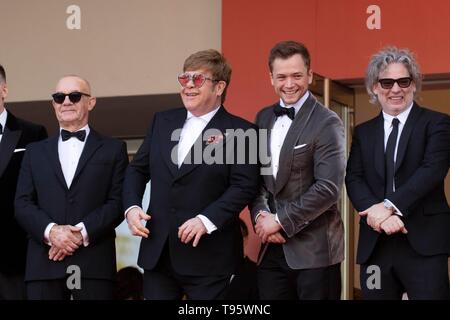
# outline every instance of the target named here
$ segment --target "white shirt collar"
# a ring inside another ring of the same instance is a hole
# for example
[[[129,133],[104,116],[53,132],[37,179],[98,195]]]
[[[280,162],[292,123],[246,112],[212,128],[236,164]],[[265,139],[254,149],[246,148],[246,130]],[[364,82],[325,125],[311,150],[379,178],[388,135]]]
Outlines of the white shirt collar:
[[[86,142],[87,140],[87,138],[90,132],[90,129],[88,123],[87,125],[83,127],[76,131],[78,131],[85,130],[86,132],[86,139],[83,141]],[[62,141],[61,134],[60,135],[59,140]],[[62,129],[63,130],[64,129],[60,127],[60,134]]]
[[[308,91],[295,103],[290,105],[286,105],[280,98],[280,106],[286,108],[294,107],[295,111],[295,114],[297,114],[300,109],[305,102],[309,96],[309,91]]]
[[[220,108],[220,106],[218,106],[218,107],[208,113],[198,117],[197,118],[201,119],[209,123],[209,122],[217,112]],[[191,119],[189,118],[195,117],[190,111],[187,111],[187,115],[186,120]]]
[[[410,106],[404,111],[396,116],[393,116],[388,114],[383,111],[382,110],[384,120],[390,124],[392,123],[393,118],[397,118],[402,125],[404,125],[405,124],[411,110],[414,103],[413,101]]]
[[[7,118],[7,112],[5,108],[4,110],[0,115],[0,123],[2,126],[3,130],[5,129]]]

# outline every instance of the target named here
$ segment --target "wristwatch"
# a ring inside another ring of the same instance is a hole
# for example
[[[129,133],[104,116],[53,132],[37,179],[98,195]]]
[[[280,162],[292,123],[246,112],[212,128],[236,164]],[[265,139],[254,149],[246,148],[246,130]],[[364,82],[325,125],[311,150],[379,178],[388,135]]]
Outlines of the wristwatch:
[[[394,211],[395,211],[395,209],[391,202],[386,199],[383,202],[384,207],[389,210]]]

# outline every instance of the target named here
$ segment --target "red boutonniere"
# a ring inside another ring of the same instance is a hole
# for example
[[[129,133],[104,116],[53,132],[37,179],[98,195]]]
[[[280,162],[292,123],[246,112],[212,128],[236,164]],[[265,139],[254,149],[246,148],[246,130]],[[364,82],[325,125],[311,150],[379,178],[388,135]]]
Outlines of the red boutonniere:
[[[217,144],[223,140],[224,136],[221,134],[219,135],[212,135],[208,136],[206,141],[206,145],[213,144]]]

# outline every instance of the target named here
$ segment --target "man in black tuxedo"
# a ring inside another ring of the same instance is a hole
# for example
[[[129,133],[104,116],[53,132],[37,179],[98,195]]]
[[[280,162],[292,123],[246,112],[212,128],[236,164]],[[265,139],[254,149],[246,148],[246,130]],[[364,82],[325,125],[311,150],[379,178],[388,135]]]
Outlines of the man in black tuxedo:
[[[5,299],[12,299],[17,300],[25,298],[25,287],[24,283],[25,263],[27,240],[25,232],[18,224],[14,217],[14,201],[16,188],[20,167],[26,147],[29,143],[41,140],[47,137],[46,129],[42,126],[31,123],[15,117],[12,113],[6,110],[4,105],[8,92],[5,69],[0,64],[0,212],[2,219],[2,232],[0,232],[0,253],[2,257],[0,260],[0,300]]]
[[[364,299],[401,299],[403,292],[407,292],[409,299],[449,299],[448,256],[450,249],[450,210],[444,192],[444,180],[448,172],[450,156],[450,119],[448,115],[422,108],[413,100],[420,88],[421,77],[417,63],[410,51],[393,47],[381,50],[371,58],[366,75],[366,88],[373,102],[378,102],[383,110],[377,117],[356,127],[347,169],[346,184],[349,197],[361,217],[357,261],[361,266],[361,286]]]
[[[25,280],[29,299],[69,299],[71,295],[76,299],[112,299],[113,280],[116,273],[115,228],[123,219],[121,198],[123,177],[128,161],[125,143],[115,139],[102,136],[90,127],[88,123],[89,112],[93,110],[96,100],[91,94],[90,84],[79,76],[65,76],[59,80],[53,99],[53,105],[60,127],[58,134],[38,143],[31,144],[25,154],[19,178],[16,196],[16,218],[29,235]]]
[[[223,105],[232,70],[222,55],[214,50],[205,50],[193,54],[185,60],[182,74],[178,75],[184,107],[156,114],[145,139],[127,170],[124,185],[124,207],[129,227],[133,234],[142,237],[138,263],[144,270],[144,295],[146,299],[179,299],[185,294],[188,299],[218,299],[223,297],[232,275],[237,269],[243,256],[242,249],[242,237],[239,225],[239,214],[246,205],[251,202],[257,191],[259,169],[256,157],[250,162],[249,141],[238,151],[240,137],[233,130],[256,134],[256,129],[252,124],[227,112]],[[151,180],[151,194],[148,215],[140,207],[145,186]],[[210,154],[214,161],[210,162],[205,154]],[[148,220],[145,227],[141,224],[141,220]]]

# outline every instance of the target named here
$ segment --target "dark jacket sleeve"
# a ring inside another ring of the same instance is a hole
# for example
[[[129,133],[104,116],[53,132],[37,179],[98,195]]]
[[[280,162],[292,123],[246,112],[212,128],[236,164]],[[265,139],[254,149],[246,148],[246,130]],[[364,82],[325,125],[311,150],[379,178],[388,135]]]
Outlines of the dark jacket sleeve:
[[[25,153],[20,172],[17,185],[15,203],[15,217],[24,230],[25,230],[39,243],[43,241],[44,231],[48,224],[52,222],[51,218],[37,205],[37,193],[34,185],[31,165],[33,156],[33,148],[31,145]]]
[[[89,213],[82,221],[86,228],[89,238],[89,243],[93,244],[105,234],[119,225],[123,219],[122,192],[123,181],[126,168],[128,164],[128,157],[125,143],[121,142],[120,146],[117,150],[115,157],[114,167],[107,197],[104,204],[100,207]]]

